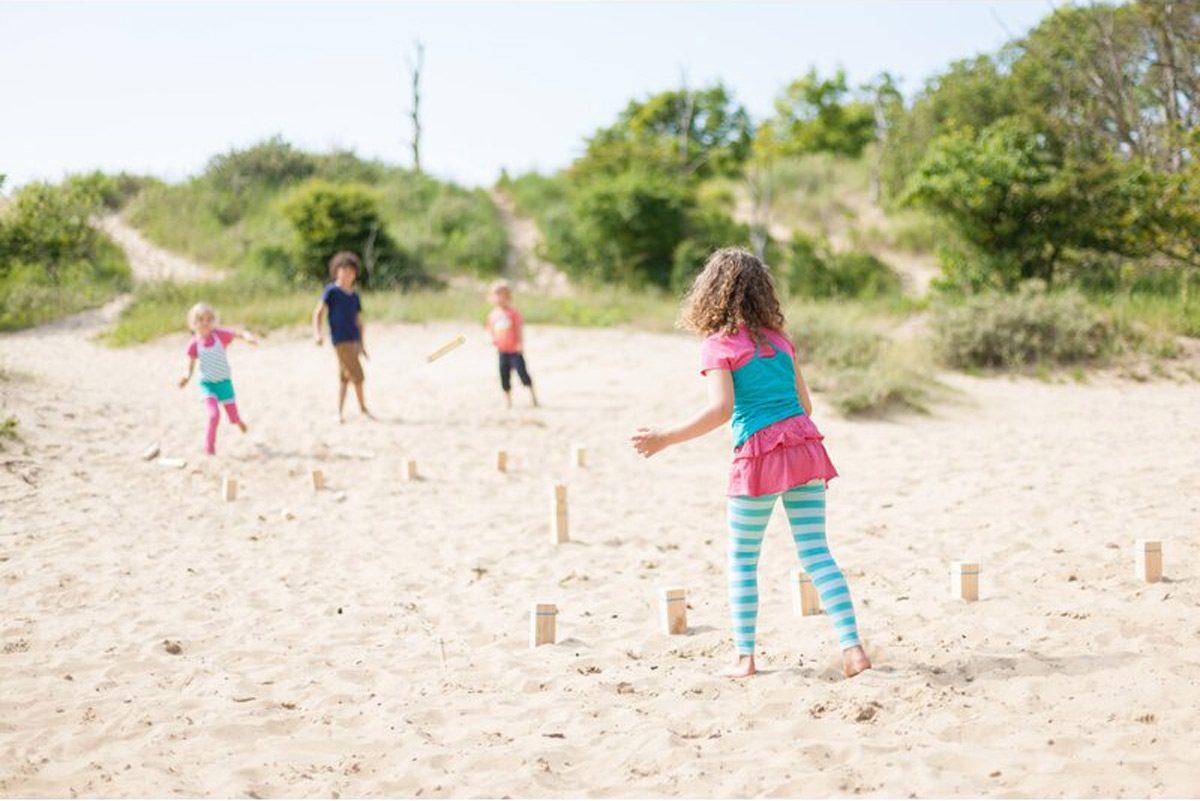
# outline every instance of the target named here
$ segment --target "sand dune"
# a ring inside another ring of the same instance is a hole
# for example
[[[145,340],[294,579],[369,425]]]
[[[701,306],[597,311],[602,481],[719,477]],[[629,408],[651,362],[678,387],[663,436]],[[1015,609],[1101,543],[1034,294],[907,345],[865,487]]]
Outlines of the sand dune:
[[[247,436],[223,424],[215,459],[202,457],[202,408],[193,388],[177,390],[185,337],[114,351],[87,340],[100,318],[0,338],[0,364],[19,375],[2,386],[2,414],[17,414],[24,440],[0,453],[0,794],[7,796],[661,796],[821,795],[1200,796],[1196,710],[1200,702],[1200,384],[1107,382],[1062,386],[1023,380],[949,378],[961,394],[928,417],[857,423],[817,412],[841,477],[830,490],[831,541],[849,575],[877,669],[850,682],[839,678],[835,640],[825,619],[795,617],[786,588],[795,560],[780,516],[771,523],[763,562],[762,675],[742,684],[710,677],[729,655],[723,588],[723,490],[730,438],[723,432],[643,463],[626,444],[635,425],[671,421],[702,400],[694,341],[678,336],[531,327],[527,353],[547,408],[502,411],[491,352],[481,336],[430,367],[422,358],[461,326],[373,326],[367,387],[381,422],[332,422],[333,356],[295,330],[231,354]],[[655,591],[669,583],[689,590],[691,633],[669,638],[656,631]],[[971,606],[948,598],[948,562],[973,555],[984,565],[984,600]],[[1169,581],[1149,586],[1133,580],[1133,540],[1162,536]],[[549,482],[568,480],[573,542],[556,548],[548,537]],[[539,599],[559,604],[558,645],[528,649],[528,606]],[[190,464],[175,471],[138,458],[151,441]],[[221,503],[218,480],[227,471],[240,482],[237,502]],[[588,444],[589,467],[567,467],[572,442]],[[306,470],[322,465],[330,489],[312,493]],[[400,481],[403,458],[417,458],[423,481]],[[509,449],[510,473],[493,470],[495,448]]]

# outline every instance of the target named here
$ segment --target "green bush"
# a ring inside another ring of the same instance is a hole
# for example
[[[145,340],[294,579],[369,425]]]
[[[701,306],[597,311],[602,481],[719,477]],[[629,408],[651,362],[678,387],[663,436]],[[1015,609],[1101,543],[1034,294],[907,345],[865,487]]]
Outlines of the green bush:
[[[69,181],[62,186],[34,183],[21,188],[0,215],[0,331],[33,325],[100,304],[131,284],[131,275],[123,252],[110,240],[91,226],[90,218],[99,208],[99,196],[84,184]]]
[[[277,135],[272,138],[243,149],[234,149],[211,158],[201,178],[209,208],[222,224],[228,226],[237,222],[255,206],[255,197],[311,176],[317,169],[317,158],[298,150]]]
[[[911,343],[896,344],[888,341],[881,331],[884,322],[873,318],[861,303],[828,302],[789,304],[786,309],[791,334],[802,362],[811,366],[810,384],[813,389],[826,395],[833,406],[846,415],[879,415],[894,410],[925,411],[927,399],[936,385],[931,376],[932,368],[923,349]]]
[[[1116,343],[1115,332],[1111,323],[1091,307],[1082,296],[1074,292],[1048,293],[1035,286],[1027,285],[1016,295],[990,294],[968,299],[960,305],[943,307],[937,311],[933,319],[934,342],[940,356],[950,365],[961,368],[1012,368],[1038,364],[1067,365],[1094,362],[1111,352]]]
[[[428,254],[427,258],[435,269],[450,271],[468,270],[484,276],[497,275],[502,271],[508,245],[506,234],[500,222],[496,208],[484,193],[451,192],[443,191],[438,194],[428,208],[426,214],[430,236],[427,245],[419,252]]]
[[[233,149],[210,159],[203,175],[214,187],[223,192],[238,193],[251,186],[277,187],[309,177],[317,170],[318,160],[312,155],[296,149],[277,135],[272,138],[243,149]]]
[[[332,181],[364,183],[374,185],[383,181],[390,170],[383,162],[361,158],[351,150],[339,149],[327,154],[321,154],[313,156],[315,167],[312,175]]]
[[[666,179],[646,173],[629,172],[615,176],[600,176],[592,179],[573,194],[572,203],[575,231],[584,259],[582,264],[566,265],[594,280],[610,280],[634,286],[647,284],[662,287],[669,286],[675,248],[684,237],[691,198],[687,190]]]
[[[749,226],[734,221],[725,209],[733,207],[733,198],[726,190],[688,185],[648,172],[633,171],[616,175],[596,174],[584,180],[528,174],[503,180],[498,186],[512,195],[519,211],[536,219],[543,238],[542,256],[585,282],[613,282],[636,288],[655,287],[680,291],[688,286],[712,250],[725,246],[750,244]]]
[[[900,295],[902,287],[901,276],[872,254],[860,252],[830,253],[827,247],[810,238],[796,234],[784,249],[784,270],[789,290],[794,294],[812,298],[853,298],[870,299]]]
[[[328,279],[327,263],[336,252],[346,250],[360,254],[364,268],[360,278],[364,285],[380,288],[413,284],[423,279],[422,271],[411,255],[402,251],[391,238],[379,216],[377,192],[368,186],[355,184],[335,184],[319,179],[313,179],[294,189],[281,208],[296,233],[295,258],[280,265],[291,269],[290,278],[295,281],[314,280],[320,282]]]
[[[733,246],[750,247],[750,229],[748,225],[735,221],[724,209],[733,207],[733,198],[723,194],[702,194],[699,204],[687,214],[685,226],[685,238],[676,245],[672,255],[672,267],[669,286],[678,294],[686,291],[702,268],[708,256],[721,247]]]
[[[77,189],[94,197],[100,206],[109,211],[114,211],[122,208],[135,196],[149,185],[160,183],[157,179],[145,176],[139,176],[124,172],[114,175],[107,174],[97,170],[87,174],[70,176],[65,183],[68,188]]]

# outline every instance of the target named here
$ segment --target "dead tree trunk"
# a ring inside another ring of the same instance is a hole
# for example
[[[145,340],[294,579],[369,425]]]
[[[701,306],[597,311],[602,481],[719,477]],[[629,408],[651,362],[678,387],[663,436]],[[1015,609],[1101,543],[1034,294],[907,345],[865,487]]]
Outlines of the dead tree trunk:
[[[422,172],[420,157],[421,137],[422,132],[420,116],[420,83],[424,59],[424,47],[420,41],[415,41],[413,53],[406,58],[411,84],[411,101],[410,116],[412,127],[411,147],[414,172]]]

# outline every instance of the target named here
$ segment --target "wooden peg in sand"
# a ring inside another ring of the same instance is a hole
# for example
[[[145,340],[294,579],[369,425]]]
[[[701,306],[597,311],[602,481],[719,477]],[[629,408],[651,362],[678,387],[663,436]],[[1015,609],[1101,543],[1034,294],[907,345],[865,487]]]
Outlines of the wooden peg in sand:
[[[535,648],[542,645],[556,643],[556,622],[557,608],[555,604],[549,603],[535,603],[532,608],[531,615],[531,626],[530,647]]]
[[[1161,581],[1163,574],[1162,542],[1158,540],[1138,539],[1136,543],[1136,576],[1141,580],[1152,583]]]
[[[552,539],[555,544],[561,544],[569,541],[567,498],[567,486],[563,484],[556,484],[552,487],[551,510],[551,523]]]
[[[587,467],[587,450],[585,446],[580,444],[572,445],[571,456],[571,464],[576,467]]]
[[[229,476],[224,476],[222,483],[222,496],[224,501],[231,502],[235,500],[237,496],[237,480]]]
[[[495,456],[496,469],[500,472],[507,472],[508,460],[507,450],[502,449],[497,449]]]
[[[794,605],[799,614],[806,616],[821,614],[822,610],[818,591],[805,571],[797,570],[794,575]]]
[[[439,348],[427,356],[427,362],[430,363],[442,357],[451,351],[466,343],[466,336],[460,334],[452,340]]]
[[[313,468],[311,471],[311,477],[312,487],[314,491],[322,491],[325,487],[325,479],[323,471],[317,468]]]
[[[953,597],[972,602],[979,600],[979,584],[980,566],[978,562],[957,561],[952,563],[951,578],[951,592]]]
[[[407,482],[417,481],[419,477],[416,460],[412,459],[404,459],[402,466],[402,479]]]
[[[663,633],[670,635],[686,634],[687,629],[687,618],[686,611],[687,607],[685,590],[676,588],[663,588],[661,592],[660,607],[660,617]]]

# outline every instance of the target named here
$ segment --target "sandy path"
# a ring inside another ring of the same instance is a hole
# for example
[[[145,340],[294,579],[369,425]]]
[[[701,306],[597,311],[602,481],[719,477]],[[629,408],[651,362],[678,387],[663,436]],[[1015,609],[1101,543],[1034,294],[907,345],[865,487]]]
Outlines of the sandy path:
[[[930,417],[867,423],[819,417],[842,475],[830,493],[831,541],[850,577],[878,670],[848,683],[837,678],[834,638],[824,618],[795,618],[786,589],[795,561],[778,515],[764,551],[760,631],[764,675],[740,685],[709,677],[728,653],[723,568],[723,483],[730,438],[722,433],[641,463],[625,443],[634,425],[672,420],[703,399],[692,340],[679,336],[530,327],[526,348],[547,408],[503,413],[498,403],[492,354],[481,335],[431,367],[420,357],[461,329],[451,325],[373,327],[368,389],[382,422],[331,423],[334,358],[297,330],[231,354],[247,437],[222,426],[217,459],[201,457],[202,411],[193,389],[178,390],[185,338],[111,351],[86,339],[100,317],[0,338],[0,364],[30,376],[1,386],[0,414],[17,414],[26,442],[0,455],[0,586],[0,796],[247,796],[682,796],[804,795],[1198,796],[1196,707],[1200,704],[1200,436],[1200,385],[1104,383],[1081,387],[955,377],[963,398]],[[656,632],[655,589],[669,582],[689,590],[691,634],[671,639]],[[985,601],[969,606],[947,599],[947,563],[967,554],[983,561]],[[1148,586],[1132,580],[1132,541],[1144,535],[1164,538],[1169,582]],[[548,481],[568,477],[574,542],[554,548],[547,533]],[[527,649],[528,604],[544,598],[560,604],[558,645]],[[150,440],[192,464],[171,471],[137,459]],[[218,477],[228,469],[242,484],[235,504],[218,502]],[[588,444],[590,467],[567,470],[568,446]],[[332,490],[313,494],[304,471],[322,464]],[[418,458],[424,481],[401,483],[400,461]],[[492,470],[492,452],[509,449],[511,472]],[[182,654],[166,653],[163,640],[180,641]]]
[[[218,272],[178,254],[165,250],[146,239],[139,231],[115,214],[110,214],[96,220],[98,227],[125,250],[134,276],[138,281],[151,281],[172,280],[180,282],[188,282],[220,278]]]
[[[511,196],[507,193],[498,189],[493,189],[491,195],[508,235],[509,249],[506,260],[505,275],[510,281],[514,281],[519,289],[530,289],[552,295],[566,295],[571,291],[568,277],[556,266],[538,257],[538,248],[541,242],[541,234],[535,222],[519,213]]]

